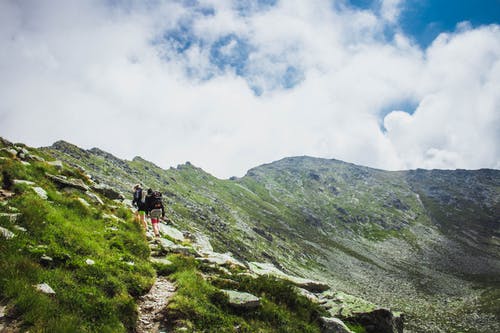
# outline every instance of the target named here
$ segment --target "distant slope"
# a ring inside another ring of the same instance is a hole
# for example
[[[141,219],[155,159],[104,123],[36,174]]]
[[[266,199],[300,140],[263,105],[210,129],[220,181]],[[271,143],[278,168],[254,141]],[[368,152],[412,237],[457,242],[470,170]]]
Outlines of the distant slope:
[[[459,171],[428,171],[424,170],[391,172],[363,167],[339,161],[304,157],[288,158],[251,169],[245,177],[232,180],[220,180],[188,163],[166,171],[138,157],[131,161],[124,161],[98,149],[84,150],[65,142],[58,142],[44,151],[66,162],[83,167],[96,180],[119,189],[125,194],[138,182],[164,192],[167,199],[168,214],[175,223],[194,232],[200,231],[209,234],[217,251],[230,251],[236,256],[246,260],[268,261],[285,270],[306,277],[327,280],[338,289],[359,295],[381,304],[388,304],[409,314],[409,329],[418,332],[432,332],[438,329],[453,332],[468,328],[470,332],[494,332],[500,330],[497,310],[500,304],[492,295],[498,292],[500,269],[499,233],[500,170]]]

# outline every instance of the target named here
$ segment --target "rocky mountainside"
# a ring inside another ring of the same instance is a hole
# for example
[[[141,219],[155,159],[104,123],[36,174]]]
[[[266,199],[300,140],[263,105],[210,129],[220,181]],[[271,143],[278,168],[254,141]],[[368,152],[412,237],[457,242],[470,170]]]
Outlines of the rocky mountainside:
[[[164,193],[169,218],[182,229],[207,235],[216,251],[229,253],[240,260],[266,262],[287,273],[307,278],[324,281],[336,289],[406,313],[407,330],[417,332],[499,332],[500,246],[500,170],[454,171],[422,170],[391,172],[368,168],[339,161],[304,157],[288,158],[251,169],[244,177],[225,180],[218,179],[189,163],[165,170],[136,156],[132,161],[121,160],[98,149],[85,150],[61,141],[43,150],[53,157],[80,168],[101,185],[115,188],[130,198],[132,185],[139,182]]]
[[[56,160],[44,151],[9,142],[0,138],[0,284],[0,331],[5,333],[30,332],[236,332],[286,333],[369,332],[402,332],[403,316],[334,289],[326,283],[288,274],[265,262],[252,262],[236,259],[229,253],[221,253],[214,250],[208,237],[200,232],[193,233],[165,222],[160,223],[161,237],[153,237],[151,229],[145,230],[133,218],[130,204],[114,187],[93,181],[84,168]]]

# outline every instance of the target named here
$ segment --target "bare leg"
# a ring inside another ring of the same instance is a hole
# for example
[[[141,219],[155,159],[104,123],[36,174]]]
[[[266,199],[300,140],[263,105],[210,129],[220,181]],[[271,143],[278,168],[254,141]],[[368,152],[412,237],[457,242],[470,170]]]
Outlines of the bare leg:
[[[153,231],[156,237],[159,237],[160,236],[158,223],[159,221],[159,219],[152,219],[152,221]]]

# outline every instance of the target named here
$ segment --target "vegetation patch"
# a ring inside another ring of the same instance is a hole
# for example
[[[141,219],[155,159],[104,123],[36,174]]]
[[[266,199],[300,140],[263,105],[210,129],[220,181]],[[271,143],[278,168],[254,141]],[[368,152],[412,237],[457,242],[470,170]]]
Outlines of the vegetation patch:
[[[0,239],[0,250],[2,257],[0,264],[0,300],[7,305],[9,316],[16,318],[31,332],[125,332],[133,329],[137,315],[135,297],[144,294],[153,283],[154,271],[149,262],[149,248],[140,228],[133,220],[130,211],[114,207],[114,203],[104,198],[106,205],[84,205],[81,199],[89,200],[83,192],[59,190],[44,174],[51,173],[55,174],[59,171],[44,162],[36,162],[26,165],[14,159],[1,159],[0,163],[3,184],[15,179],[28,180],[43,188],[47,194],[47,200],[43,199],[32,190],[30,185],[12,183],[11,188],[17,195],[0,205],[0,212],[7,213],[14,211],[19,215],[15,222],[1,217],[0,226],[14,232],[15,236],[9,239]],[[71,168],[66,168],[59,173],[86,181],[79,171]],[[49,285],[56,294],[45,294],[34,287],[44,283]],[[104,219],[103,214],[114,214],[120,217],[116,220]]]
[[[318,318],[325,314],[321,308],[304,297],[297,294],[291,285],[283,281],[268,277],[260,277],[255,279],[244,275],[223,275],[207,281],[201,274],[207,269],[190,258],[177,255],[168,257],[176,271],[171,276],[178,286],[177,294],[173,298],[168,307],[168,321],[176,323],[174,329],[187,328],[191,330],[202,330],[206,332],[234,332],[235,328],[242,332],[320,332]],[[257,308],[252,310],[235,308],[229,305],[227,297],[220,289],[229,289],[247,292],[260,298],[261,305]]]

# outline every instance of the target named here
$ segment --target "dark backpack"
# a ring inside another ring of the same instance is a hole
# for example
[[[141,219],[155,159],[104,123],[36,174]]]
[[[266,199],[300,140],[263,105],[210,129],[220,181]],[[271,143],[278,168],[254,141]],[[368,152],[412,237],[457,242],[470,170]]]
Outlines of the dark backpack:
[[[163,205],[162,202],[162,196],[161,192],[157,191],[154,191],[152,195],[152,209],[161,209]]]

